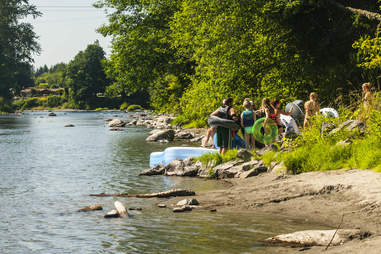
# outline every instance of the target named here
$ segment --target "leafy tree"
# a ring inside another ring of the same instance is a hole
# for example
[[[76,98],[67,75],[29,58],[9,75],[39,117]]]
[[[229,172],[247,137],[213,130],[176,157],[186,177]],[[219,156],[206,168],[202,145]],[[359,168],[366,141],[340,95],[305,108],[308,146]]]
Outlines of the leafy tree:
[[[114,81],[112,85],[108,87],[107,91],[109,94],[125,96],[138,91],[145,91],[150,94],[152,103],[157,109],[173,111],[176,111],[179,99],[190,81],[187,75],[193,73],[193,64],[188,59],[177,55],[176,51],[171,47],[170,40],[170,32],[169,23],[174,13],[178,10],[180,1],[158,0],[148,1],[102,0],[97,3],[97,7],[109,7],[115,10],[109,17],[110,24],[102,27],[98,30],[105,36],[109,35],[113,37],[112,52],[110,59],[106,64],[106,72]],[[173,80],[176,80],[176,88],[173,87]]]
[[[84,51],[80,51],[75,57],[67,66],[66,76],[70,92],[70,98],[76,108],[94,108],[96,104],[97,93],[103,93],[108,83],[103,67],[103,62],[105,59],[105,53],[99,43],[95,42],[96,43],[88,45]]]
[[[40,49],[36,41],[37,37],[31,24],[20,21],[29,16],[36,17],[40,15],[35,6],[31,5],[28,0],[14,1],[16,0],[1,0],[0,3],[0,81],[0,96],[7,98],[11,97],[10,89],[18,90],[25,85],[29,85],[30,80],[29,76],[31,68],[30,64],[32,61],[32,53],[39,52]]]

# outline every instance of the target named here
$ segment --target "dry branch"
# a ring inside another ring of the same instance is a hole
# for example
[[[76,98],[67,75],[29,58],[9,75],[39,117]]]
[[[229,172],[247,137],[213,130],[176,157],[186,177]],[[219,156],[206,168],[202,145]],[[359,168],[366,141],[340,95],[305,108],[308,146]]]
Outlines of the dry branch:
[[[376,20],[381,22],[381,14],[375,12],[367,11],[367,10],[352,8],[354,7],[345,6],[332,0],[328,0],[328,2],[334,5],[339,8],[352,13],[357,14],[361,16],[365,17],[370,20]]]
[[[103,197],[129,197],[129,194],[127,193],[120,193],[108,194],[104,193],[101,193],[97,194],[90,194],[90,196]]]

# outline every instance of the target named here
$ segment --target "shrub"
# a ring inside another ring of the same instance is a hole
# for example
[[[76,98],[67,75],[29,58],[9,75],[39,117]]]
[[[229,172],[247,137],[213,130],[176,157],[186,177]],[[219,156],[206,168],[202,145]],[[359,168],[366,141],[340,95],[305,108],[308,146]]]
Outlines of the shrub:
[[[143,110],[143,107],[142,106],[133,104],[133,105],[128,106],[127,109],[129,111],[140,110],[138,109]]]
[[[120,106],[120,110],[126,110],[128,108],[129,104],[127,102],[123,102]]]
[[[46,98],[44,102],[42,104],[47,107],[53,108],[57,107],[62,106],[62,105],[65,101],[65,100],[62,96],[56,95],[51,95],[47,97],[44,98]]]
[[[204,166],[210,165],[209,166],[213,167],[212,168],[222,163],[222,159],[221,155],[217,152],[213,152],[215,153],[207,153],[200,156],[194,159],[200,161],[201,161]]]

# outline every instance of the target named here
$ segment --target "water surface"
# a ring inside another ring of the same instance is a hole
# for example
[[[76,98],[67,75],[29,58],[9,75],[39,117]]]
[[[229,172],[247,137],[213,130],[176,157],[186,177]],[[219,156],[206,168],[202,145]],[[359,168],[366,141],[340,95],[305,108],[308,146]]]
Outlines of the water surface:
[[[193,211],[189,213],[175,214],[169,209],[157,209],[158,199],[115,198],[89,197],[91,193],[112,193],[116,192],[143,193],[164,191],[173,188],[191,188],[196,191],[225,187],[217,181],[188,178],[154,176],[156,177],[139,177],[138,173],[149,166],[149,156],[150,152],[164,150],[169,145],[148,143],[144,141],[150,130],[139,127],[130,127],[122,132],[110,132],[103,119],[118,117],[126,120],[129,116],[124,113],[67,113],[59,112],[56,117],[48,117],[46,112],[35,112],[22,115],[0,116],[0,211],[2,218],[0,222],[0,245],[2,253],[250,253],[254,252],[273,253],[275,249],[263,247],[261,240],[278,233],[306,229],[307,225],[285,219],[247,213],[211,213],[207,211]],[[141,207],[143,211],[131,211],[132,217],[127,219],[104,219],[102,215],[113,208],[113,202],[118,199],[129,207]],[[76,209],[98,202],[104,206],[104,210],[77,214]],[[67,124],[75,124],[74,128],[63,127]]]

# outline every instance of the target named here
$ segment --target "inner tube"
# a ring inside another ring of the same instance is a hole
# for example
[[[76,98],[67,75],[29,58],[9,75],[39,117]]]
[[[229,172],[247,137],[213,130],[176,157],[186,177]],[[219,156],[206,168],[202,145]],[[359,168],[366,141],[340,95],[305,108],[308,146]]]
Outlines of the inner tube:
[[[282,123],[286,128],[286,133],[288,132],[297,134],[298,135],[302,134],[301,133],[296,123],[296,122],[291,116],[280,114],[280,120]]]
[[[209,126],[216,127],[222,127],[231,129],[236,130],[240,129],[240,126],[233,120],[226,119],[215,116],[211,116],[208,118],[208,122]]]
[[[323,108],[321,109],[320,110],[320,114],[321,112],[324,116],[329,117],[338,118],[339,116],[338,112],[335,109],[331,108]]]
[[[273,120],[269,119],[266,128],[266,132],[263,127],[265,119],[266,118],[259,118],[254,124],[253,129],[253,133],[255,140],[261,143],[266,145],[274,142],[278,134],[278,127]]]
[[[304,120],[305,115],[304,108],[304,102],[301,100],[296,100],[292,102],[287,104],[284,111],[289,112],[292,107],[293,109],[291,115],[299,125],[302,125]]]

